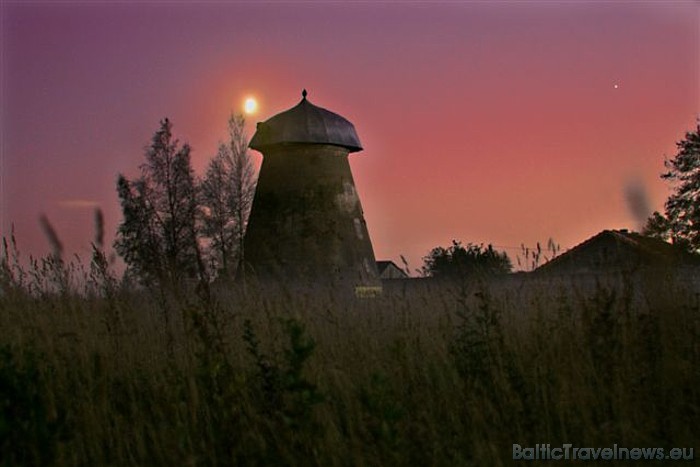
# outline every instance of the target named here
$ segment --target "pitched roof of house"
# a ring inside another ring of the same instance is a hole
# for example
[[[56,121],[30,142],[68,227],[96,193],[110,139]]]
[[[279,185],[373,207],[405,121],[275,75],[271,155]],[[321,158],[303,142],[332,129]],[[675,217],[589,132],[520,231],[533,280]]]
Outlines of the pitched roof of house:
[[[605,230],[539,267],[536,272],[608,271],[617,270],[631,270],[637,267],[646,266],[661,266],[700,265],[700,256],[689,253],[676,245],[661,240],[625,230]]]
[[[384,275],[385,271],[389,268],[392,267],[397,271],[404,277],[408,277],[408,275],[391,260],[383,260],[381,261],[376,261],[377,267],[380,277]]]

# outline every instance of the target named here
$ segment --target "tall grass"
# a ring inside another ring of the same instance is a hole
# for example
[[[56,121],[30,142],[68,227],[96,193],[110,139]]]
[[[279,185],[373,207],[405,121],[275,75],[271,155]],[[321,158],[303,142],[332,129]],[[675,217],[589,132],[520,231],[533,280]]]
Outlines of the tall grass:
[[[513,444],[572,443],[579,446],[696,447],[700,434],[700,316],[697,297],[656,276],[643,288],[627,280],[617,287],[600,285],[584,292],[569,283],[525,282],[521,285],[470,282],[394,292],[372,300],[342,300],[331,295],[282,292],[272,295],[249,285],[245,291],[232,286],[205,296],[186,291],[137,290],[115,280],[99,247],[89,267],[68,267],[58,258],[33,262],[27,271],[13,260],[12,246],[6,244],[0,278],[0,458],[3,465],[312,465],[335,466],[436,465],[510,465]]]

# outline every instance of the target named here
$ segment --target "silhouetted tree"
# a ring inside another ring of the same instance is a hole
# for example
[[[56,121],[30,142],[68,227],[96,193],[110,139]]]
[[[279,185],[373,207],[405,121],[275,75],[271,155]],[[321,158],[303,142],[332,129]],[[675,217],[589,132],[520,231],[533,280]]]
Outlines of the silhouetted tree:
[[[461,278],[476,275],[489,276],[509,273],[512,269],[512,264],[506,253],[500,253],[494,250],[491,244],[486,247],[469,243],[465,247],[459,242],[454,240],[449,248],[435,247],[424,259],[424,264],[422,271],[424,275],[440,278]]]
[[[668,171],[662,174],[661,178],[670,181],[674,186],[674,192],[666,201],[664,214],[655,211],[647,222],[644,233],[653,236],[678,244],[689,251],[700,252],[700,121],[695,130],[686,133],[685,139],[677,143],[678,152],[673,159],[663,162]]]
[[[115,249],[124,259],[130,269],[129,273],[137,275],[139,279],[145,282],[157,281],[164,285],[176,286],[185,278],[204,278],[204,270],[197,239],[197,189],[190,158],[190,147],[187,143],[180,147],[178,140],[173,139],[171,122],[166,118],[160,122],[160,127],[153,136],[151,143],[146,149],[146,162],[140,166],[142,176],[130,182],[123,174],[118,175],[117,189],[122,208],[123,216],[115,242]]]
[[[233,274],[243,262],[243,240],[255,190],[255,175],[248,149],[248,141],[244,131],[245,121],[242,115],[231,115],[228,122],[228,142],[220,144],[217,154],[210,162],[201,185],[201,206],[204,213],[203,220],[203,233],[210,241],[210,260],[221,275],[228,276]]]

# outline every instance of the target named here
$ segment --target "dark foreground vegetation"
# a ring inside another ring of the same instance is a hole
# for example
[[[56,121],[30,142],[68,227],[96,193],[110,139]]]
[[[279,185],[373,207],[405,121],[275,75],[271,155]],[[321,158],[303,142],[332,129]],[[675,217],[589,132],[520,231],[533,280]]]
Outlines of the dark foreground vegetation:
[[[249,285],[246,290],[225,286],[209,295],[192,291],[139,290],[113,280],[98,254],[92,265],[68,271],[58,259],[48,259],[25,271],[6,259],[3,265],[0,304],[0,457],[2,465],[502,465],[511,464],[512,444],[572,443],[576,446],[696,447],[700,434],[700,317],[697,295],[676,287],[672,277],[659,272],[644,279],[642,288],[599,285],[585,294],[570,284],[544,282],[516,287],[471,283],[392,293],[374,299],[338,301],[329,294],[282,293],[271,296]]]

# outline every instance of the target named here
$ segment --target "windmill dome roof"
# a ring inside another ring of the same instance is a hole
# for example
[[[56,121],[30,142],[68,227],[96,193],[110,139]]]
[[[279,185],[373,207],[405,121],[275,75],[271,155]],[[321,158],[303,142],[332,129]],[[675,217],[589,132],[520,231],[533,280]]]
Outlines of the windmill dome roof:
[[[270,118],[264,122],[258,123],[256,132],[250,142],[250,148],[261,151],[268,147],[285,143],[326,144],[340,146],[346,148],[351,152],[356,152],[363,149],[353,124],[343,117],[333,112],[314,105],[307,100],[307,93],[305,89],[302,93],[302,100],[295,106]]]

